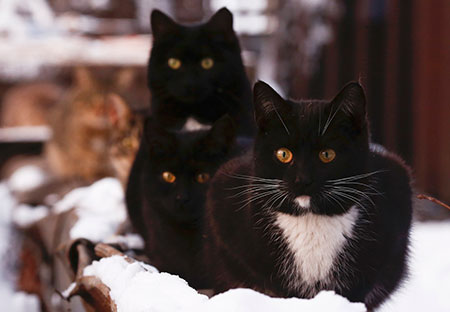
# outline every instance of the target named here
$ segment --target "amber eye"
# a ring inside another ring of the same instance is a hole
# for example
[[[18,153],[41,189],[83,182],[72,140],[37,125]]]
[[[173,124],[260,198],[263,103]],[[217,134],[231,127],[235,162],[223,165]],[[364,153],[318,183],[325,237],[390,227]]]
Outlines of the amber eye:
[[[173,173],[166,171],[162,173],[162,176],[165,182],[170,183],[174,183],[176,179],[176,177]]]
[[[196,181],[199,183],[203,183],[201,184],[208,182],[210,178],[210,175],[207,173],[201,173],[196,176]]]
[[[122,142],[121,141],[123,147],[127,148],[131,148],[132,146],[132,142],[131,138],[127,137],[123,139]]]
[[[281,148],[276,151],[276,156],[279,161],[283,163],[287,163],[291,162],[293,158],[293,154],[292,153],[289,149],[285,148]]]
[[[332,149],[324,149],[319,152],[319,156],[320,160],[324,163],[328,163],[332,161],[333,161],[336,156],[336,154],[334,150]]]
[[[204,58],[203,60],[202,58],[201,64],[202,68],[206,70],[208,70],[212,68],[214,64],[214,62],[212,58]]]
[[[175,58],[169,58],[168,61],[168,66],[173,69],[176,70],[180,68],[181,66],[181,61],[179,59]]]

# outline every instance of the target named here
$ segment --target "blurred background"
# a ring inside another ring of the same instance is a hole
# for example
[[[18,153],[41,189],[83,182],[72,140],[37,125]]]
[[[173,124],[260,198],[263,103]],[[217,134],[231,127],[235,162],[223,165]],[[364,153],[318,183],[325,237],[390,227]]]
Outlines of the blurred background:
[[[145,85],[145,67],[151,46],[149,14],[153,8],[159,8],[181,22],[190,23],[204,20],[220,7],[225,6],[233,12],[235,29],[240,35],[244,58],[251,80],[262,79],[277,86],[277,90],[292,98],[330,98],[346,83],[352,80],[360,80],[367,92],[373,140],[400,154],[414,170],[417,189],[450,203],[450,57],[450,2],[445,0],[414,0],[410,1],[390,0],[288,0],[284,1],[268,0],[133,0],[0,0],[0,110],[1,128],[15,126],[9,116],[5,101],[27,95],[26,86],[51,83],[52,91],[38,96],[48,98],[45,108],[52,107],[52,102],[57,102],[59,91],[71,86],[73,68],[82,65],[94,68],[100,79],[118,68],[133,68],[137,77],[132,89],[130,105],[138,107],[149,105],[149,95]],[[4,131],[0,133],[0,165],[14,153],[40,153],[39,141],[46,138],[45,132],[33,131],[34,139],[26,145],[17,145],[7,141],[17,141],[17,136]],[[27,134],[22,134],[20,140],[27,141]]]
[[[245,65],[251,82],[263,79],[288,98],[331,98],[349,81],[358,80],[366,90],[373,141],[384,145],[401,156],[413,170],[416,191],[434,196],[449,204],[450,197],[450,0],[440,0],[192,0],[0,0],[0,177],[0,226],[0,302],[15,300],[20,307],[10,311],[58,311],[61,299],[53,291],[53,287],[64,291],[72,280],[68,276],[60,283],[63,270],[55,255],[60,243],[72,236],[67,233],[75,221],[64,215],[53,218],[47,207],[37,205],[29,198],[30,207],[17,206],[21,191],[34,187],[43,180],[41,175],[29,170],[19,179],[9,178],[17,165],[11,160],[27,156],[27,162],[53,158],[45,154],[46,145],[50,140],[70,141],[72,134],[63,132],[75,118],[59,115],[62,106],[79,102],[85,103],[71,112],[103,115],[108,113],[94,106],[99,94],[116,104],[124,103],[135,111],[146,111],[151,104],[146,82],[146,66],[151,46],[150,11],[156,7],[183,23],[197,23],[207,19],[224,5],[234,14],[234,27],[240,38]],[[423,311],[427,301],[450,306],[445,286],[436,296],[436,283],[450,275],[448,260],[443,265],[427,262],[450,257],[438,243],[450,234],[447,221],[438,232],[433,225],[419,225],[415,249],[421,261],[414,264],[414,272],[424,272],[411,283],[401,304],[409,311]],[[450,211],[429,201],[416,201],[416,220],[441,220],[450,218]],[[100,134],[92,149],[101,141],[119,150],[125,148],[132,157],[137,147],[130,138],[120,138],[121,122],[113,130],[120,140],[110,143]],[[40,301],[32,302],[33,308],[17,293],[13,296],[10,284],[20,290],[38,295]],[[11,220],[26,235],[20,247],[17,234],[10,227]],[[107,169],[96,176],[84,176],[89,183],[100,177],[111,176]],[[140,128],[130,121],[123,129],[136,129]],[[55,199],[45,198],[49,207],[56,203]],[[110,154],[117,159],[123,156],[114,150]],[[65,193],[80,184],[68,184]],[[46,283],[52,287],[52,291],[40,285]],[[448,309],[428,308],[434,311],[448,311]],[[79,115],[81,120],[89,119],[88,115]],[[96,163],[103,163],[105,158],[98,158]]]

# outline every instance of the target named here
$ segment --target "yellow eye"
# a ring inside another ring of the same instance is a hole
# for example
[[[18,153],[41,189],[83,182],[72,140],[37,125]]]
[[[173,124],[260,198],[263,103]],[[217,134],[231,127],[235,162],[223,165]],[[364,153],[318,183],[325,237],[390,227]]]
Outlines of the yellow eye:
[[[169,58],[168,61],[168,66],[173,69],[176,70],[180,68],[181,66],[181,61],[179,59],[175,58]]]
[[[210,178],[210,175],[207,173],[201,173],[196,176],[196,181],[199,183],[203,183],[201,184],[208,182]]]
[[[121,140],[123,141],[121,142],[123,147],[126,148],[131,148],[133,144],[131,138],[127,137]]]
[[[293,158],[293,154],[292,153],[289,149],[285,148],[281,148],[276,151],[276,156],[279,161],[283,163],[287,163],[291,162]]]
[[[336,156],[336,154],[334,150],[332,149],[324,149],[319,152],[319,156],[320,160],[324,163],[328,163],[332,161],[333,161]]]
[[[212,68],[214,64],[214,62],[212,58],[204,58],[203,60],[202,58],[201,64],[202,68],[206,70],[208,70]]]
[[[176,177],[173,173],[166,171],[162,173],[162,176],[165,182],[170,183],[174,183],[176,179]]]

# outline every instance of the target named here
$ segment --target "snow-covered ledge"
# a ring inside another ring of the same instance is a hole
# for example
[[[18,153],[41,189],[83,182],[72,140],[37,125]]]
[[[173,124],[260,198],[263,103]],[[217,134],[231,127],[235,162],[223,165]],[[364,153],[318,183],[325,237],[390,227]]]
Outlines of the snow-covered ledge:
[[[172,312],[227,311],[241,312],[248,311],[274,311],[281,312],[285,311],[332,312],[361,312],[366,311],[364,304],[360,303],[352,303],[331,291],[322,291],[314,298],[309,300],[296,298],[285,299],[281,298],[273,298],[249,289],[234,289],[210,298],[199,293],[189,286],[187,282],[177,276],[161,272],[150,266],[141,262],[129,262],[125,257],[116,255],[95,261],[84,269],[83,276],[94,276],[110,289],[109,296],[114,302],[118,312],[150,311],[155,312]]]

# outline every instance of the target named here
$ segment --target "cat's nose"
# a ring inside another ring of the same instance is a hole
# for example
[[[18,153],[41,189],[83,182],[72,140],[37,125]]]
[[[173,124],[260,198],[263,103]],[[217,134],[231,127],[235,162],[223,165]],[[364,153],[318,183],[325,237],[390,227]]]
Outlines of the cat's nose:
[[[295,179],[295,184],[308,185],[312,184],[312,178],[310,176],[302,175],[297,175]]]
[[[180,194],[176,195],[176,200],[178,205],[182,206],[187,205],[190,201],[190,197],[187,195],[183,194]]]
[[[298,175],[295,179],[295,187],[299,192],[304,193],[302,192],[306,193],[309,191],[311,186],[313,182],[311,177],[304,175]]]

